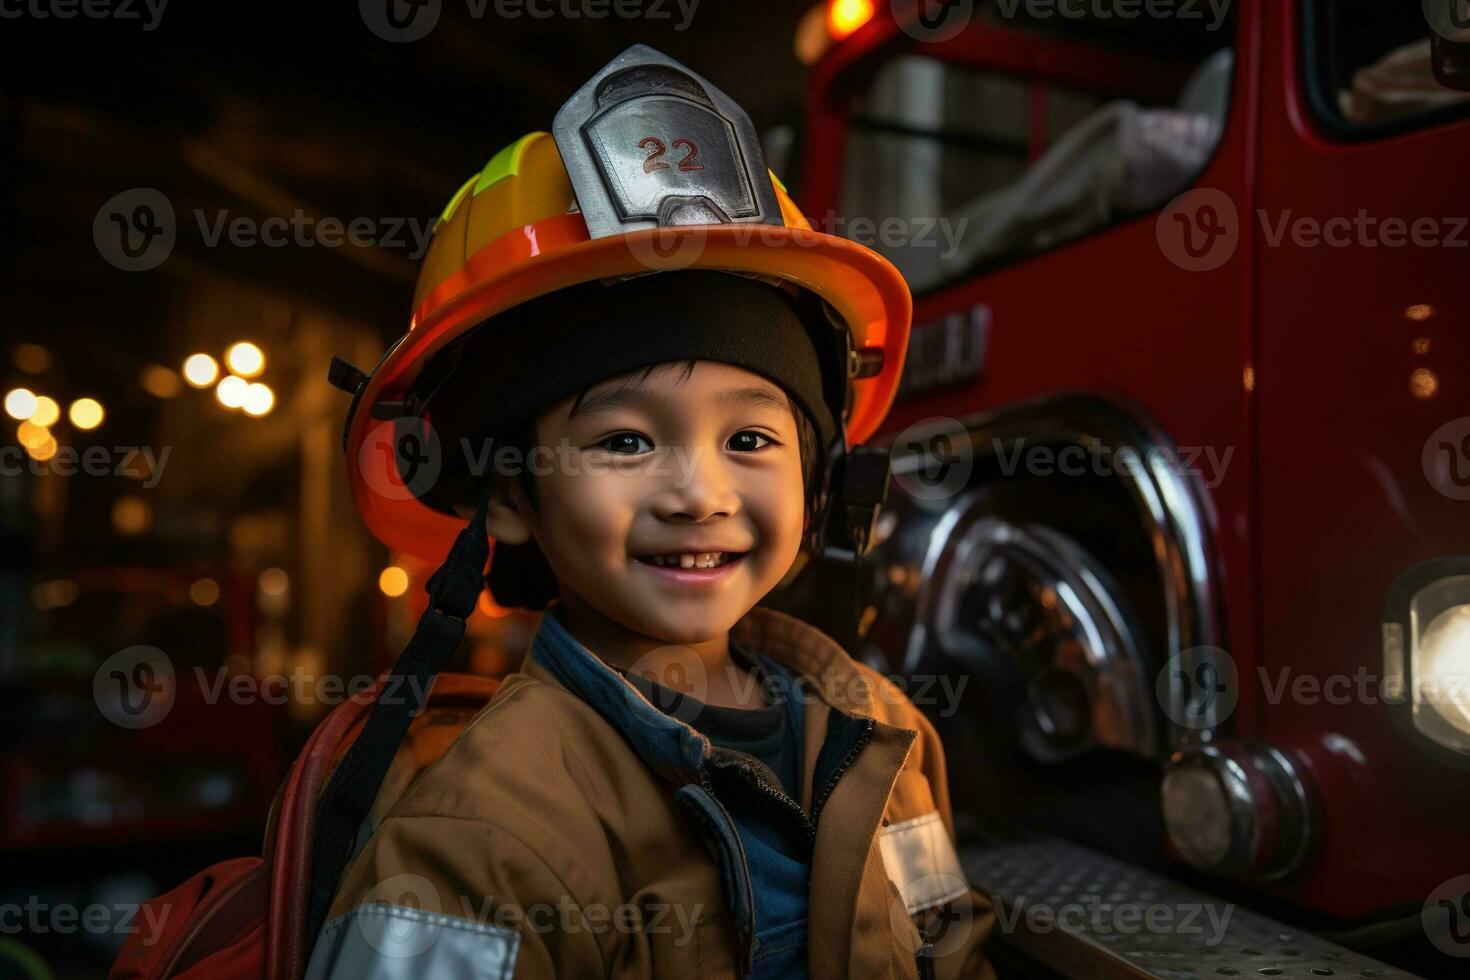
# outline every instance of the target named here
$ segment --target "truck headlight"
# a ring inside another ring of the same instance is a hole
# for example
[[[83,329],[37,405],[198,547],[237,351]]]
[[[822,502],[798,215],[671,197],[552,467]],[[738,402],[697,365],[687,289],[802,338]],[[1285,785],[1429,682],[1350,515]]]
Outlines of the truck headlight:
[[[1386,601],[1382,627],[1386,684],[1384,688],[1391,699],[1390,708],[1400,726],[1455,754],[1449,757],[1470,762],[1470,557],[1436,559],[1408,569],[1394,584]]]

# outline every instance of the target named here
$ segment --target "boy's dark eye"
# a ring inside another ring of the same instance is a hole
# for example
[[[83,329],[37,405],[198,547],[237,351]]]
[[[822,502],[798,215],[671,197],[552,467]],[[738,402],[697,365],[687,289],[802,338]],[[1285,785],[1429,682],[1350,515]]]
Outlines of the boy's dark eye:
[[[653,450],[652,444],[644,437],[635,433],[618,433],[597,444],[594,448],[607,447],[612,453],[630,455]],[[639,443],[647,444],[647,449],[639,449]]]
[[[757,432],[746,430],[732,436],[730,442],[730,448],[739,451],[753,451],[758,450],[766,444],[771,444],[773,440]],[[758,445],[755,440],[765,440]]]

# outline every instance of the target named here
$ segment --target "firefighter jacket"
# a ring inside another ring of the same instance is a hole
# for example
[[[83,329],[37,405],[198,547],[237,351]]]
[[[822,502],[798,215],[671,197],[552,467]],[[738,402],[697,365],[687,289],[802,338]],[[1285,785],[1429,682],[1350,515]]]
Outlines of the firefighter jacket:
[[[348,867],[309,964],[308,980],[417,977],[513,978],[590,977],[716,980],[761,975],[761,943],[756,910],[761,904],[741,836],[721,798],[734,784],[778,795],[806,836],[810,865],[807,973],[813,979],[993,976],[980,949],[995,920],[991,902],[968,885],[956,854],[943,751],[934,728],[891,680],[855,661],[829,636],[787,614],[757,606],[735,625],[729,638],[789,668],[804,692],[801,800],[770,789],[746,755],[717,747],[690,725],[657,709],[634,685],[579,644],[562,625],[555,604],[542,618],[527,659],[449,748],[389,809]]]

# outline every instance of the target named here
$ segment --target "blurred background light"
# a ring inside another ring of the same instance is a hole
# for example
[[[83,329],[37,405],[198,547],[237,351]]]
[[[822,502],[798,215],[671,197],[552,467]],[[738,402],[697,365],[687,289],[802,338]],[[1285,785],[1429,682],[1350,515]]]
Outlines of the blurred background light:
[[[33,392],[25,388],[15,388],[6,393],[4,403],[5,411],[13,418],[17,420],[28,420],[35,413],[37,400]]]
[[[403,595],[407,592],[409,584],[409,576],[405,569],[396,565],[391,565],[384,568],[379,575],[379,587],[381,592],[390,597],[398,597]]]
[[[248,384],[243,395],[242,406],[245,413],[254,417],[261,417],[267,414],[272,410],[274,403],[274,394],[270,387],[262,383],[257,382]]]
[[[68,417],[72,425],[81,430],[89,430],[94,429],[101,424],[105,416],[105,412],[99,401],[89,397],[84,397],[73,401],[68,410]]]
[[[35,605],[42,610],[46,610],[68,606],[76,601],[80,593],[78,585],[73,579],[55,579],[39,583],[32,589],[32,598]]]
[[[159,364],[150,364],[143,367],[140,373],[139,379],[140,383],[145,390],[156,397],[163,399],[169,399],[177,396],[181,387],[179,374],[172,370]]]
[[[249,383],[242,378],[235,375],[228,375],[218,383],[215,393],[218,401],[227,408],[237,409],[244,406]]]
[[[251,342],[240,342],[231,346],[226,353],[226,363],[233,373],[246,378],[252,378],[260,374],[264,368],[265,359],[262,350]]]
[[[117,498],[112,505],[111,518],[114,531],[125,536],[137,536],[146,532],[152,527],[152,507],[142,498],[134,494]]]
[[[831,0],[828,7],[827,16],[828,31],[832,38],[839,41],[848,37],[874,16],[873,0]]]
[[[277,597],[286,595],[289,590],[289,576],[286,571],[278,567],[271,567],[263,570],[258,577],[258,586],[261,592],[266,595]]]
[[[185,360],[183,367],[183,377],[194,387],[203,388],[213,384],[219,373],[219,365],[211,356],[201,353],[196,353]]]
[[[34,409],[28,420],[39,426],[48,427],[60,419],[60,405],[53,399],[45,395],[36,397]]]
[[[17,429],[17,439],[21,445],[29,449],[40,446],[52,437],[48,429],[28,420],[20,424]]]
[[[56,440],[48,433],[43,441],[25,446],[28,454],[34,459],[41,462],[48,460],[54,456],[57,450]]]
[[[1425,368],[1419,368],[1412,372],[1410,379],[1410,390],[1414,397],[1425,400],[1433,398],[1438,392],[1439,384],[1437,376],[1432,370]]]
[[[290,578],[287,572],[279,567],[268,567],[260,572],[257,579],[257,586],[260,594],[258,600],[260,612],[266,617],[283,617],[290,608]]]
[[[51,363],[51,355],[45,347],[32,343],[25,343],[17,346],[12,356],[12,360],[16,368],[23,372],[31,374],[41,374],[49,370]]]
[[[219,584],[213,578],[203,577],[192,582],[189,588],[190,599],[197,605],[204,607],[211,606],[219,600],[221,592]]]

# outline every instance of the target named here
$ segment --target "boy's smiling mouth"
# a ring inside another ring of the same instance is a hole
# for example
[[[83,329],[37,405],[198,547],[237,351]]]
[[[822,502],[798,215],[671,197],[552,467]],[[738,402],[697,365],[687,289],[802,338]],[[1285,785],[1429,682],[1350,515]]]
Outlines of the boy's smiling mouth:
[[[653,572],[659,579],[678,584],[704,584],[721,578],[742,561],[749,551],[742,550],[700,547],[683,550],[638,554],[633,555],[635,563]]]
[[[637,561],[659,567],[677,567],[686,569],[697,568],[713,568],[722,566],[732,560],[736,560],[743,556],[744,552],[680,552],[651,555],[635,556]]]

